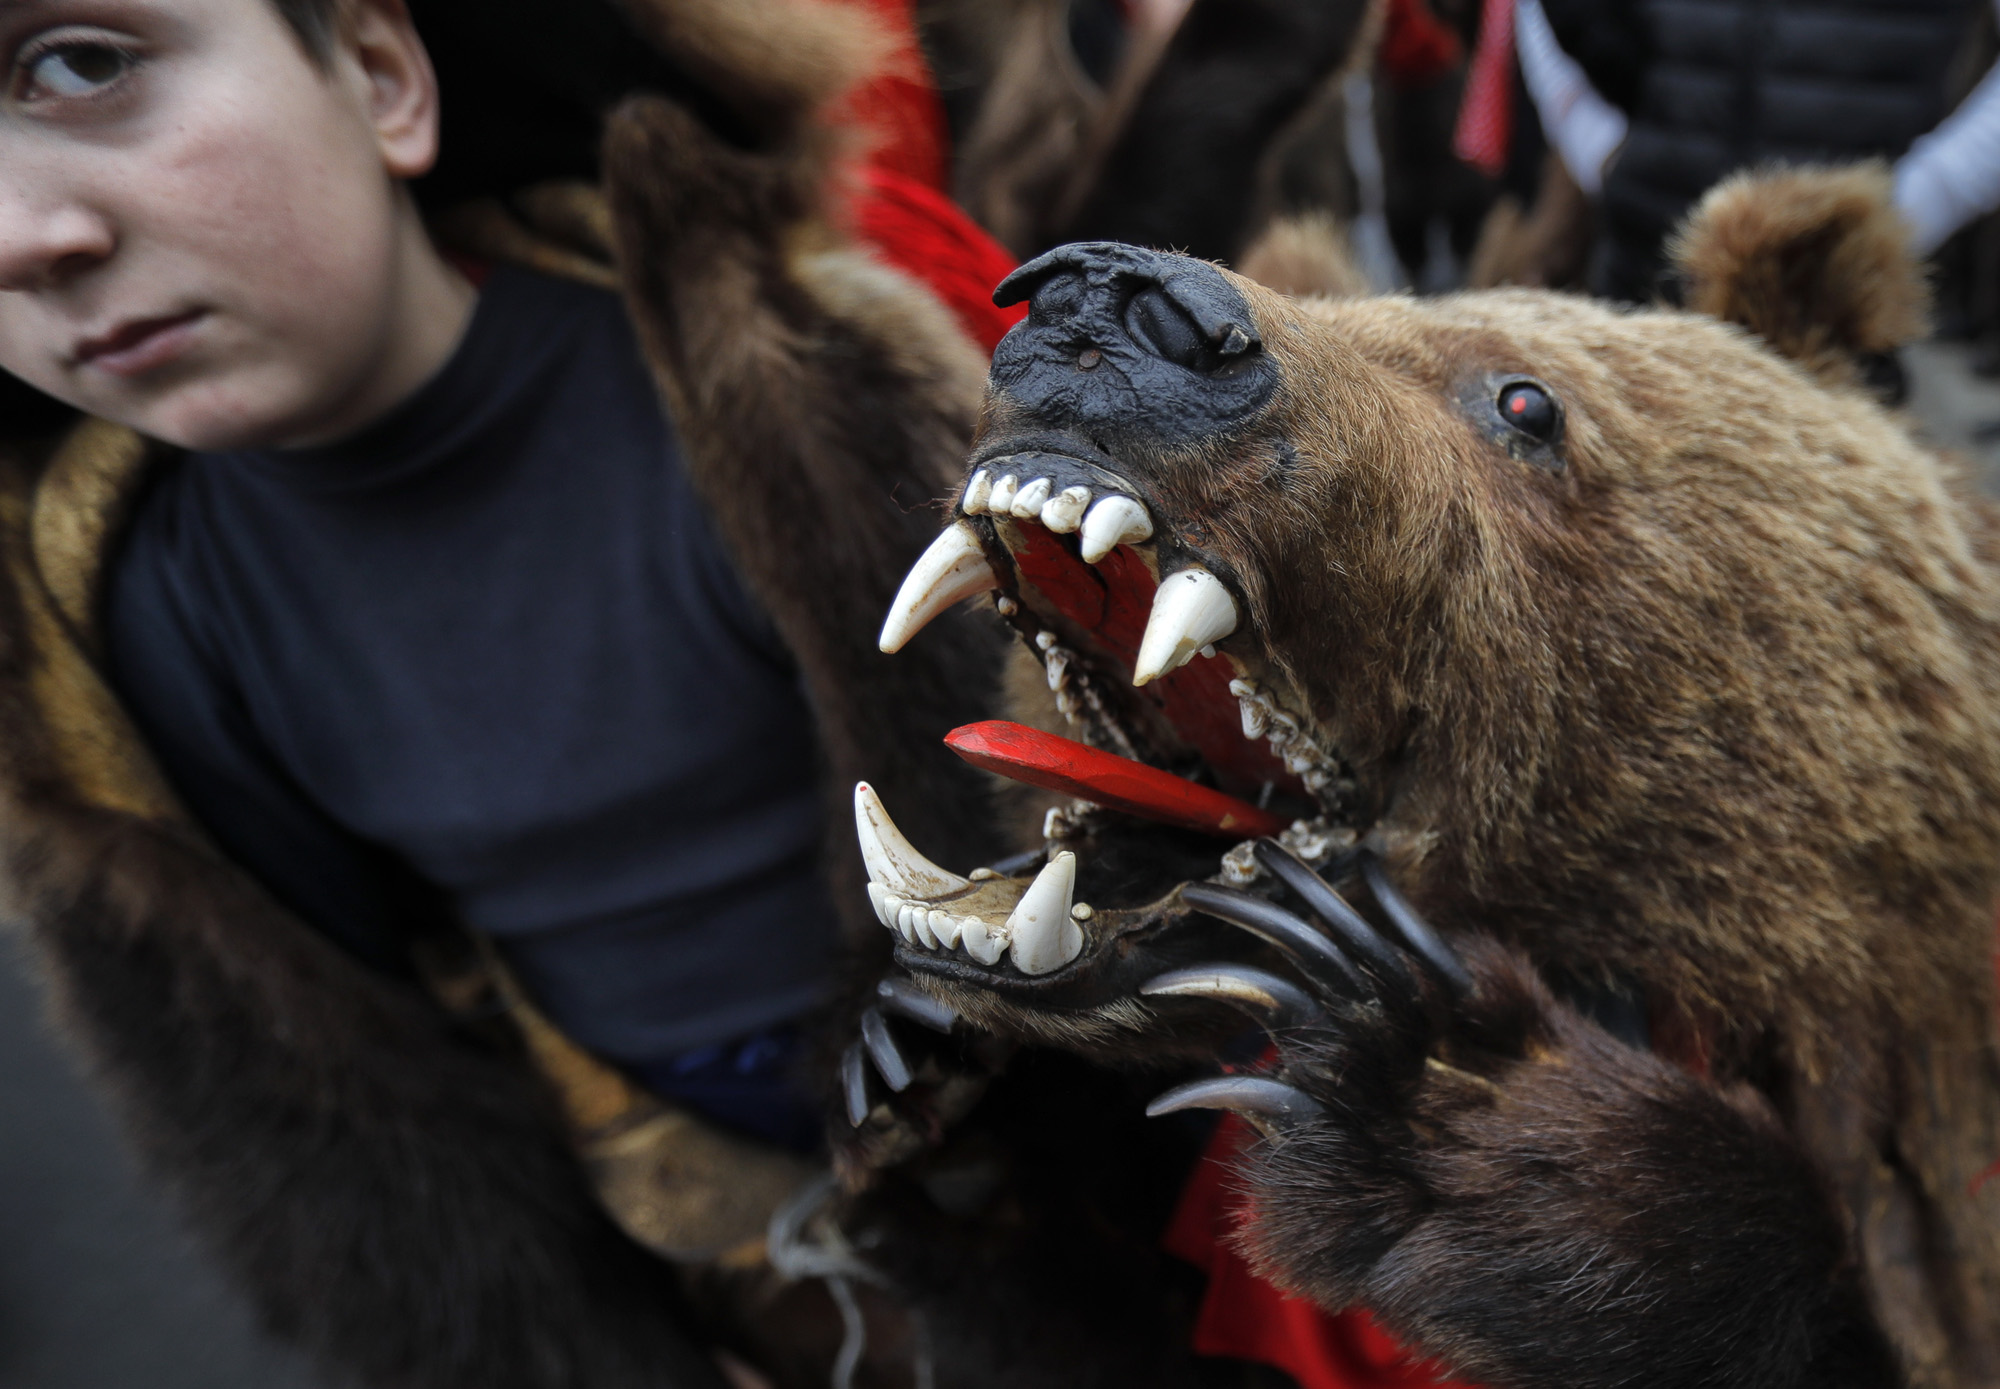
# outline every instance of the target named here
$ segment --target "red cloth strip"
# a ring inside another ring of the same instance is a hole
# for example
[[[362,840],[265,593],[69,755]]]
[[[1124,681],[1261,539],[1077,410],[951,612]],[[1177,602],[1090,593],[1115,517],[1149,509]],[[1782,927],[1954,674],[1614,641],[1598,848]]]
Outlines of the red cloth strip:
[[[1485,0],[1479,35],[1469,71],[1453,141],[1453,153],[1488,177],[1497,177],[1504,169],[1512,136],[1514,87],[1514,24],[1515,0]]]

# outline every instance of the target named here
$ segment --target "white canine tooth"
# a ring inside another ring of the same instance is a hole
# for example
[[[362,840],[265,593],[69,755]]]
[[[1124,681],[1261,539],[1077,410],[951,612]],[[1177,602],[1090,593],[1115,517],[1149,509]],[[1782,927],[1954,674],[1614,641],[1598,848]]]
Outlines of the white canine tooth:
[[[991,470],[982,468],[977,471],[967,485],[961,500],[961,509],[967,514],[980,514],[987,510],[992,486]]]
[[[1007,938],[1004,929],[996,929],[980,917],[966,917],[964,923],[959,945],[978,963],[989,966],[996,964],[1006,949]]]
[[[913,565],[892,604],[879,637],[879,648],[886,653],[895,653],[936,616],[958,602],[998,587],[999,581],[985,555],[979,536],[963,519],[945,530]]]
[[[884,884],[872,881],[868,885],[868,895],[875,913],[882,924],[890,929],[896,929],[896,913],[901,904],[901,899],[894,895]]]
[[[1052,490],[1052,478],[1042,477],[1033,480],[1021,487],[1013,500],[1010,508],[1012,515],[1019,519],[1037,519]]]
[[[963,919],[942,909],[931,909],[928,915],[928,925],[939,946],[949,949],[957,946],[962,935]]]
[[[1090,503],[1091,491],[1087,487],[1073,486],[1046,501],[1040,511],[1041,524],[1055,533],[1070,533],[1077,530]]]
[[[1226,637],[1236,629],[1239,616],[1233,599],[1219,578],[1200,566],[1191,566],[1167,576],[1158,587],[1134,667],[1133,684],[1139,687],[1183,665],[1202,647]]]
[[[1011,941],[1011,958],[1016,967],[1028,975],[1046,974],[1067,964],[1080,954],[1083,942],[1082,932],[1070,915],[1075,881],[1075,855],[1065,850],[1051,860],[1032,883],[1008,919],[1007,926]]]
[[[1145,508],[1133,498],[1113,494],[1102,499],[1090,508],[1081,525],[1081,554],[1086,562],[1096,564],[1120,544],[1136,544],[1150,538],[1154,532],[1152,521]]]
[[[988,510],[992,515],[1011,515],[1011,510],[1018,486],[1018,479],[1010,474],[1002,477],[993,484],[988,501]]]
[[[870,879],[902,897],[938,898],[968,887],[968,880],[941,868],[921,856],[894,825],[877,794],[867,782],[859,782],[855,790],[855,816],[857,837]]]

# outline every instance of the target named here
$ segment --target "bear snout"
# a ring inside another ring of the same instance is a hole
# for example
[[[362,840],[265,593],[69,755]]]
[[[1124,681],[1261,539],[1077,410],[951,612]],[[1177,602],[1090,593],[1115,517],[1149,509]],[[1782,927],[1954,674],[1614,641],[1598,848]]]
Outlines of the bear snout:
[[[1266,350],[1250,304],[1228,277],[1208,262],[1116,243],[1081,243],[1057,248],[1023,266],[1003,281],[993,297],[1002,306],[1028,301],[1031,314],[1002,341],[992,363],[990,387],[1020,424],[1080,430],[1110,445],[1185,444],[1238,426],[1267,406],[1278,384],[1278,369]]]

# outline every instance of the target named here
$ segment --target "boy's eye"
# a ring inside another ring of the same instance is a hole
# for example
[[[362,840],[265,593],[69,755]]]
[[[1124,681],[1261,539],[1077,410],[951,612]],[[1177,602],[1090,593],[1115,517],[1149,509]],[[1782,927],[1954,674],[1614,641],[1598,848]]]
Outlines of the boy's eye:
[[[134,56],[123,49],[103,41],[73,41],[46,49],[24,61],[23,100],[76,98],[89,95],[115,82],[133,66]]]

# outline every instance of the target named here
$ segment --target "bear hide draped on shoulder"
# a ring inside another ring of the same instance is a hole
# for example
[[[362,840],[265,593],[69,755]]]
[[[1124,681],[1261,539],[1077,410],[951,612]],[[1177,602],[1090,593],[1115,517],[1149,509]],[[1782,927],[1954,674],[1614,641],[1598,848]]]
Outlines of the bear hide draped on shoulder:
[[[1689,299],[1728,319],[1520,290],[1449,296],[1291,300],[1204,263],[1103,242],[1062,248],[1021,269],[1005,289],[1034,307],[1000,349],[954,524],[979,540],[1019,634],[1066,700],[1022,715],[1266,804],[1310,867],[1066,801],[1047,826],[1048,878],[1075,926],[1034,927],[1034,970],[903,932],[896,963],[935,997],[994,1032],[1117,1065],[1211,1073],[1249,1010],[1277,1043],[1266,1075],[1177,1093],[1170,1104],[1245,1108],[1267,1132],[1239,1168],[1249,1215],[1240,1242],[1269,1278],[1331,1310],[1359,1306],[1462,1377],[1497,1386],[1988,1386],[2000,1373],[2000,1061],[1995,1052],[1994,910],[2000,882],[2000,531],[1960,470],[1862,392],[1855,362],[1917,332],[1925,305],[1881,169],[1790,172],[1722,185],[1697,211],[1679,242]],[[988,508],[1043,477],[1146,520],[1100,558],[1042,520]],[[918,904],[965,940],[973,917],[1021,956],[1023,879],[980,878]]]
[[[210,846],[173,798],[99,673],[94,629],[99,566],[148,453],[128,432],[89,420],[61,434],[27,411],[0,424],[0,840],[8,912],[27,924],[61,1024],[112,1096],[147,1169],[175,1189],[196,1227],[276,1331],[360,1383],[420,1389],[717,1385],[717,1372],[690,1333],[673,1269],[626,1238],[600,1208],[568,1143],[556,1101],[518,1053],[458,1025],[415,984],[373,975],[280,907]],[[733,118],[726,141],[665,100],[638,97],[614,119],[605,163],[621,273],[686,443],[689,467],[736,559],[800,663],[834,787],[865,773],[934,808],[937,833],[971,850],[987,824],[980,784],[939,749],[962,671],[991,667],[984,636],[970,624],[939,645],[938,659],[896,669],[875,651],[875,635],[898,574],[929,538],[928,509],[970,434],[978,401],[979,356],[932,295],[853,248],[837,226],[837,141],[817,116],[867,70],[880,48],[863,18],[841,7],[758,0],[640,0],[625,9],[637,28]],[[609,225],[590,197],[520,199],[515,215],[545,221],[572,250],[542,261],[608,278]],[[845,813],[829,816],[838,901],[857,903]],[[863,959],[880,948],[850,931]]]

